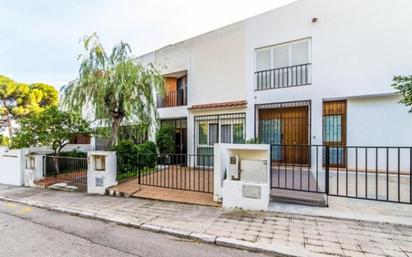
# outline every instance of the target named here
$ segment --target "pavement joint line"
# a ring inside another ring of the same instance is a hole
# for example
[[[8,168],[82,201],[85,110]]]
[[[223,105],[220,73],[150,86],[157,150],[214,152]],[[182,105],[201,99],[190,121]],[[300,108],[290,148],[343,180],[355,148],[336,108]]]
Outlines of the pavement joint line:
[[[85,218],[115,223],[121,225],[134,227],[138,229],[159,233],[168,234],[174,236],[197,240],[202,242],[212,244],[211,240],[203,238],[199,236],[204,234],[196,234],[193,236],[191,235],[195,233],[180,233],[181,231],[176,229],[166,228],[160,226],[152,225],[146,223],[139,225],[135,225],[129,222],[125,222],[121,220],[113,221],[113,219],[106,218],[84,212],[78,212],[61,207],[59,208],[42,204],[38,204],[34,202],[16,199],[4,196],[0,196],[0,200],[23,204],[52,211],[55,211]],[[287,253],[280,251],[275,247],[269,246],[265,246],[260,243],[256,243],[240,240],[233,239],[231,238],[223,239],[223,237],[217,237],[213,240],[213,244],[226,247],[233,248],[255,252],[263,252],[281,256],[306,257],[308,254],[301,255],[291,254],[291,252]],[[302,248],[299,253],[308,251]],[[296,247],[292,250],[296,252]]]

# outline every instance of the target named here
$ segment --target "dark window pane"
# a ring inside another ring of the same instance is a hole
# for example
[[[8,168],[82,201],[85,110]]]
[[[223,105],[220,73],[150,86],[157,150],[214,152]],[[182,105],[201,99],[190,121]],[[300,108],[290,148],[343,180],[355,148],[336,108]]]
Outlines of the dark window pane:
[[[231,125],[222,125],[221,128],[221,143],[231,143],[232,136],[231,129]]]
[[[234,124],[233,127],[233,143],[243,143],[244,141],[244,133],[243,124]]]
[[[219,142],[218,139],[218,124],[209,124],[209,145],[214,145],[214,144]]]

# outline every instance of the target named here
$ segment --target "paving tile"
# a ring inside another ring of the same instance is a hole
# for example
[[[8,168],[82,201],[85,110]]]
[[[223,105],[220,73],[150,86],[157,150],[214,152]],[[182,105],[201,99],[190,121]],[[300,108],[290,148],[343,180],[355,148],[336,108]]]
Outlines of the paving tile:
[[[314,254],[323,253],[340,256],[404,256],[412,255],[412,227],[392,224],[350,220],[345,220],[280,213],[269,213],[238,211],[229,210],[213,207],[181,204],[177,203],[156,201],[134,198],[121,198],[91,195],[25,188],[13,188],[7,192],[0,189],[0,197],[5,196],[18,198],[30,203],[35,203],[45,207],[59,208],[72,213],[83,213],[132,224],[140,224],[144,223],[143,227],[157,231],[162,230],[171,233],[187,235],[191,233],[200,237],[207,234],[209,239],[213,241],[218,236],[242,240],[246,242],[258,242],[262,244],[282,246],[290,246],[294,249],[303,248]],[[195,200],[199,201],[201,196],[192,196]],[[174,192],[173,197],[184,199]]]

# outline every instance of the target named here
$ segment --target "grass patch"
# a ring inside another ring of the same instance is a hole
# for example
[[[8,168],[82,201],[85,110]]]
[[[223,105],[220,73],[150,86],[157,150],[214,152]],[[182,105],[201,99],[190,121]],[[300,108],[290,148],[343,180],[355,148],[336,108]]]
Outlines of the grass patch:
[[[139,170],[134,170],[134,171],[123,173],[117,173],[117,180],[119,181],[124,180],[130,178],[137,177],[139,174]],[[156,169],[154,168],[145,167],[145,168],[140,169],[140,175],[144,175],[152,173],[156,171]]]

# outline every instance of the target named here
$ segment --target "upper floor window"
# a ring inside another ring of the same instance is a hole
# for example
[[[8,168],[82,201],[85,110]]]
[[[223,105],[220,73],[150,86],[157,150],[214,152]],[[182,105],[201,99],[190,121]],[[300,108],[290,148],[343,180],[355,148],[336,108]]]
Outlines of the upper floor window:
[[[301,40],[255,50],[255,90],[261,90],[294,86],[306,85],[311,83],[310,57],[310,39]]]

